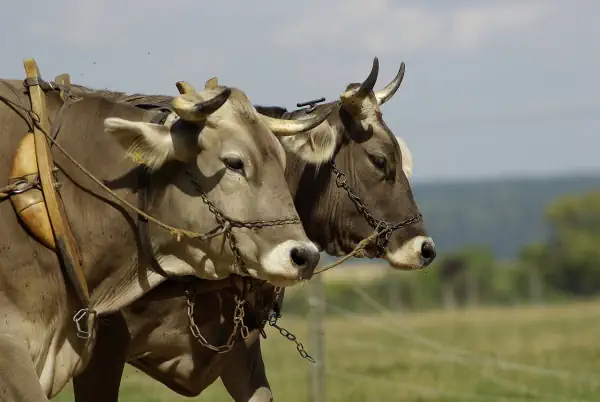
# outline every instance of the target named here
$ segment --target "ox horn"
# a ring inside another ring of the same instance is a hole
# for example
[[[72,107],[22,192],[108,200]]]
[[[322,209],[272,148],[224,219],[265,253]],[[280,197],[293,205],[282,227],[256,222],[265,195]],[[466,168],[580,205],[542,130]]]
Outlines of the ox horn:
[[[378,57],[374,57],[372,68],[370,73],[368,77],[362,82],[360,86],[353,95],[357,97],[363,97],[369,94],[373,90],[377,80],[379,69],[379,64]]]
[[[190,84],[185,81],[179,81],[175,84],[180,94],[192,94],[196,93],[196,91],[194,87]]]
[[[375,95],[379,105],[382,105],[390,99],[396,92],[400,86],[402,82],[404,76],[405,68],[405,64],[406,63],[402,62],[398,72],[394,79],[383,89],[375,92]]]
[[[290,136],[315,128],[327,119],[332,111],[335,104],[331,104],[329,105],[325,105],[317,109],[307,118],[295,120],[281,119],[275,118],[260,114],[261,119],[276,136]]]
[[[184,94],[172,99],[171,105],[175,112],[179,115],[182,120],[190,122],[197,123],[204,121],[211,114],[221,107],[227,100],[231,93],[231,88],[225,87],[216,95],[210,99],[203,101],[199,101],[195,91],[190,85],[180,80],[177,84],[178,90]]]

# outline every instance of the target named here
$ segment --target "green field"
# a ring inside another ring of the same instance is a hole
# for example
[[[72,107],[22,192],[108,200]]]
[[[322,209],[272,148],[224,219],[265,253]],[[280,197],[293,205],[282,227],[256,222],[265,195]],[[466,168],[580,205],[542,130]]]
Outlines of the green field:
[[[326,324],[326,400],[339,402],[372,401],[600,401],[600,301],[547,307],[484,308],[453,312],[430,312],[399,315],[382,314],[362,316],[346,313],[337,307],[340,317],[328,318]],[[264,347],[269,377],[276,401],[307,402],[309,362],[302,360],[291,343],[271,329]],[[121,401],[180,401],[187,400],[128,367],[121,391]],[[197,399],[207,401],[230,401],[221,384],[216,383]],[[306,341],[306,323],[297,319],[283,318],[280,322]],[[70,386],[55,400],[64,401],[73,400]]]

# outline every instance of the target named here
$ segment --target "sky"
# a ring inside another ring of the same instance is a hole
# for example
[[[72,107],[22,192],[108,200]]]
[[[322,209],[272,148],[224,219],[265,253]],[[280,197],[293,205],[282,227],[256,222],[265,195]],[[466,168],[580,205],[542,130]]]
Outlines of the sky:
[[[362,81],[369,73],[374,55],[380,58],[380,72],[376,89],[383,88],[394,76],[403,60],[407,68],[401,90],[381,108],[388,126],[409,145],[414,158],[413,181],[423,181],[533,176],[600,170],[600,14],[600,0],[487,0],[483,1],[441,0],[400,1],[378,0],[275,0],[202,2],[195,0],[84,0],[37,1],[35,8],[26,2],[5,2],[0,19],[3,54],[0,77],[24,79],[23,58],[35,57],[45,80],[68,71],[73,83],[136,93],[176,94],[175,81],[184,80],[201,89],[210,77],[217,76],[221,84],[241,88],[255,104],[281,105],[293,110],[295,103],[324,96],[328,101],[337,99],[348,83]]]

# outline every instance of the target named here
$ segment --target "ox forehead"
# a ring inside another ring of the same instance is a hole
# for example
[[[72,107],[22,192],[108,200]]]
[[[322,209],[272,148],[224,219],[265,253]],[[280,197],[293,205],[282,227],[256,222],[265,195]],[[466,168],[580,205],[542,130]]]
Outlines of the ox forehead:
[[[228,100],[232,104],[232,108],[219,108],[212,116],[208,124],[213,124],[218,123],[221,131],[226,132],[232,137],[243,135],[249,137],[248,146],[251,151],[251,162],[255,165],[260,164],[265,160],[271,157],[275,156],[280,163],[282,171],[285,168],[286,158],[284,150],[277,138],[271,134],[270,127],[277,127],[274,124],[268,125],[260,116],[256,111],[245,94],[237,89],[233,88],[231,94]],[[205,91],[217,90],[217,86],[207,88]],[[220,135],[218,141],[226,141],[224,135]]]

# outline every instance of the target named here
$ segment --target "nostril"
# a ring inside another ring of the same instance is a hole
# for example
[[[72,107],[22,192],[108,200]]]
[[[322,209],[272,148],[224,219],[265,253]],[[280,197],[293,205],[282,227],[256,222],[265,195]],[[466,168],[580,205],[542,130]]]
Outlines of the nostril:
[[[308,263],[309,257],[309,252],[306,248],[296,247],[291,250],[291,258],[293,263],[297,266],[301,268],[305,268],[303,267]]]
[[[430,241],[425,241],[422,245],[421,250],[421,254],[426,263],[427,264],[431,263],[435,258],[436,256],[436,252],[434,243]]]
[[[293,264],[299,269],[301,278],[304,279],[310,279],[314,272],[314,270],[318,264],[320,259],[320,255],[317,249],[311,250],[310,248],[302,247],[296,247],[291,250],[290,256]]]

